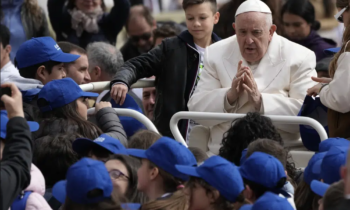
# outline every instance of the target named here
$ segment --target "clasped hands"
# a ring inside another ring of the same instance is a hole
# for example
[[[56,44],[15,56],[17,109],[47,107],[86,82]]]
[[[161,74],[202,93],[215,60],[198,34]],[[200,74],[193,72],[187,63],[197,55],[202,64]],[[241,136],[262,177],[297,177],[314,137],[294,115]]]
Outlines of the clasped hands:
[[[236,75],[233,80],[231,86],[230,90],[227,93],[227,97],[228,101],[231,105],[237,100],[239,96],[244,90],[248,93],[249,101],[254,104],[255,111],[260,111],[261,107],[262,99],[261,94],[258,89],[258,87],[253,76],[253,74],[250,68],[242,65],[243,61],[239,61],[239,62]]]

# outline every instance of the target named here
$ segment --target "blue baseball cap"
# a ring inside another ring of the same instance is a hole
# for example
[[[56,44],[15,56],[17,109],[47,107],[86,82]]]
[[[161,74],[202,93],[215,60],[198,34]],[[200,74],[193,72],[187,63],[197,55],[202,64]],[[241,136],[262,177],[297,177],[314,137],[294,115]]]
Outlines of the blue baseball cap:
[[[294,210],[294,209],[287,199],[279,196],[275,194],[270,192],[266,192],[254,203],[251,209],[252,210]]]
[[[243,150],[241,154],[240,165],[242,165],[246,159],[247,148]]]
[[[244,184],[242,178],[240,174],[237,166],[223,158],[219,156],[213,156],[208,159],[202,164],[198,167],[177,165],[175,166],[178,171],[189,176],[198,177],[204,180],[213,187],[219,191],[222,196],[232,203],[236,202],[236,199],[241,193],[244,189]]]
[[[341,167],[346,164],[347,152],[348,148],[338,147],[332,147],[326,154],[323,159],[321,166],[321,177],[325,184],[331,184],[340,180],[341,179],[340,170]]]
[[[322,197],[323,197],[330,185],[319,181],[317,180],[313,180],[311,183],[311,188],[313,192]]]
[[[84,204],[97,203],[111,197],[113,189],[113,185],[108,171],[103,162],[95,160],[88,158],[83,158],[77,162],[69,168],[66,176],[66,180],[60,181],[54,185],[52,190],[52,194],[59,202],[64,203],[67,197],[74,202],[80,204]],[[95,189],[102,190],[102,195],[97,197],[91,198],[87,197],[89,192]]]
[[[91,150],[93,146],[97,146],[101,148],[103,148],[114,154],[128,155],[125,146],[117,139],[111,137],[105,134],[103,134],[94,140],[92,140],[85,138],[79,138],[74,141],[72,146],[74,151],[81,155],[86,155],[87,152]]]
[[[166,137],[162,137],[152,145],[149,149],[145,150],[135,149],[127,149],[128,154],[132,156],[140,158],[147,159],[153,163],[158,167],[169,173],[174,176],[182,180],[187,181],[189,177],[181,173],[176,169],[175,165],[192,166],[196,166],[197,164],[195,157],[189,149],[180,143],[173,139]]]
[[[325,152],[329,151],[331,147],[337,146],[340,147],[344,147],[349,148],[350,144],[350,141],[346,139],[342,138],[330,138],[323,141],[319,144],[319,152]]]
[[[40,37],[38,38],[33,38],[24,42],[17,51],[16,56],[17,65],[19,69],[47,62],[52,61],[63,63],[69,63],[74,61],[78,59],[81,55],[76,55],[63,52],[55,41],[55,40],[50,37]]]
[[[50,111],[56,108],[62,107],[76,100],[81,97],[96,97],[99,95],[96,93],[88,92],[84,92],[74,80],[70,78],[65,78],[63,79],[55,80],[51,81],[45,85],[44,85],[42,89],[39,93],[38,96],[38,100],[41,99],[45,99],[49,104],[49,105],[42,107],[39,106],[41,112],[45,112]]]
[[[340,51],[341,47],[335,47],[337,48],[333,48],[325,49],[324,52],[330,55],[333,55]]]
[[[0,123],[1,127],[0,136],[3,140],[4,139],[6,138],[7,128],[7,124],[9,120],[7,115],[7,111],[5,110],[1,110],[0,114],[1,116]],[[38,130],[39,128],[39,124],[37,122],[31,121],[27,121],[29,128],[30,131],[33,132]]]
[[[253,206],[252,204],[247,204],[243,205],[240,209],[239,207],[239,210],[251,210]]]
[[[265,153],[259,152],[254,152],[250,157],[246,159],[240,167],[240,173],[242,177],[257,184],[259,184],[271,190],[277,190],[276,187],[277,183],[283,178],[286,178],[285,170],[282,164],[279,160],[272,156]]]
[[[321,152],[323,153],[317,153],[313,155],[304,171],[304,180],[307,184],[311,185],[311,182],[314,180],[320,180],[321,178],[321,166],[323,159],[326,154],[326,152]]]
[[[141,208],[141,204],[137,203],[125,203],[121,204],[121,207],[125,210],[139,210]]]

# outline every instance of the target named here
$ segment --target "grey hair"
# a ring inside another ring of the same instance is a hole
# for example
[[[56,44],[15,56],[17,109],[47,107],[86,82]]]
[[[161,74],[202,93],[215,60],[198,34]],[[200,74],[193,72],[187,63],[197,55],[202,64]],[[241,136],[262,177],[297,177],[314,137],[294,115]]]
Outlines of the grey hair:
[[[120,68],[124,63],[124,60],[122,55],[120,51],[116,49],[116,47],[107,43],[103,42],[96,42],[89,44],[87,47],[87,53],[89,64],[89,72],[97,66],[101,67],[102,72],[103,71],[109,75],[114,76]]]

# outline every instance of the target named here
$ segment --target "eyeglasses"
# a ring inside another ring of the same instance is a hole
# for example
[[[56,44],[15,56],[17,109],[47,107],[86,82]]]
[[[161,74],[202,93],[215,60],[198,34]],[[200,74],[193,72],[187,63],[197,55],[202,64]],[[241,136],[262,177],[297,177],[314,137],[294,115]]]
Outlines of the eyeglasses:
[[[138,43],[140,39],[141,40],[147,41],[151,38],[152,34],[153,33],[145,33],[139,36],[130,36],[130,38],[134,43]]]
[[[333,16],[339,21],[337,22],[343,23],[343,14],[348,8],[348,6],[345,7],[341,10],[335,15]]]
[[[120,171],[116,169],[109,171],[109,176],[110,174],[111,179],[118,179],[122,177],[126,177],[128,179],[130,178],[124,174]]]

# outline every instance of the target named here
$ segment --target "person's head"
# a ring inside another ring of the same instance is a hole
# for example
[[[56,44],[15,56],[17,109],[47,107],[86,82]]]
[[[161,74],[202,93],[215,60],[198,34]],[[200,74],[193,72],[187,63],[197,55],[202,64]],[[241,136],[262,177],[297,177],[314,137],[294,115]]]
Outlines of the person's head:
[[[197,163],[199,164],[205,161],[205,160],[209,158],[209,157],[202,149],[195,147],[188,147],[188,148],[192,153],[196,159]]]
[[[146,116],[151,120],[155,119],[154,118],[154,114],[153,116],[155,106],[156,96],[156,88],[154,87],[146,87],[148,88],[143,88],[142,98],[142,102],[145,113]],[[156,77],[152,76],[151,79],[153,79]]]
[[[154,28],[153,35],[153,42],[154,40],[153,46],[155,47],[161,44],[163,39],[173,37],[178,35],[179,33],[177,29],[176,29],[174,25],[168,24],[164,24],[159,27],[155,29]]]
[[[104,11],[106,11],[106,7],[104,1],[105,0],[68,0],[67,8],[70,10],[74,9],[75,8],[85,13],[91,13],[95,11],[99,8],[100,8]]]
[[[80,138],[76,139],[73,143],[73,150],[78,153],[81,157],[88,157],[97,160],[103,161],[107,161],[112,154],[116,154],[127,155],[127,152],[125,146],[117,139],[111,137],[105,134],[102,134],[97,138],[93,140],[85,138]]]
[[[284,168],[282,164],[279,160],[272,156],[265,153],[259,152],[254,152],[251,156],[247,157],[247,158],[240,167],[240,172],[242,177],[245,184],[244,196],[253,203],[266,192],[270,191],[277,194],[282,194],[289,197],[287,193],[282,190],[282,188],[286,182],[286,174]]]
[[[156,22],[148,8],[142,5],[137,5],[132,7],[131,6],[129,16],[126,25],[126,30],[130,39],[135,46],[137,47],[140,52],[146,52],[150,50],[152,48],[153,44],[153,31],[157,26],[156,27]]]
[[[255,63],[260,61],[266,53],[270,43],[276,30],[276,26],[272,22],[272,16],[270,8],[266,4],[259,0],[247,0],[239,6],[236,12],[236,16],[235,23],[233,23],[233,27],[235,30],[238,43],[242,57],[249,63]]]
[[[0,69],[7,64],[10,60],[11,45],[10,44],[10,32],[8,28],[5,25],[1,24],[0,27],[1,28],[0,35]]]
[[[281,10],[281,16],[283,20],[284,30],[286,36],[292,40],[296,41],[305,39],[310,34],[311,30],[317,31],[320,27],[320,23],[315,20],[315,10],[311,2],[303,0],[288,0],[283,6]]]
[[[205,160],[203,164],[198,167],[188,166],[176,165],[177,170],[191,177],[189,181],[186,185],[185,192],[189,195],[190,199],[189,210],[203,209],[222,210],[227,210],[238,209],[244,202],[244,198],[242,193],[244,189],[243,181],[238,168],[233,164],[219,156],[213,156],[206,160]]]
[[[344,193],[344,187],[345,189],[344,181],[342,180],[340,181],[339,181],[330,185],[323,197],[321,203],[320,201],[320,206],[319,210],[330,210],[337,209],[337,207],[341,205],[341,203],[345,200]]]
[[[244,117],[240,119],[233,121],[231,126],[228,131],[224,135],[222,142],[222,146],[219,151],[219,155],[232,162],[239,166],[242,151],[247,148],[250,143],[260,138],[262,139],[264,138],[273,140],[278,142],[283,146],[283,142],[281,137],[270,119],[255,112],[256,113],[249,113]]]
[[[87,46],[87,53],[89,65],[89,71],[91,79],[91,82],[110,81],[124,63],[123,56],[119,50],[114,46],[104,42],[93,42]]]
[[[1,161],[4,148],[5,144],[5,142],[7,131],[7,124],[9,120],[7,115],[7,111],[5,110],[1,110],[0,113],[0,133],[0,161]],[[31,132],[37,131],[39,128],[39,124],[36,122],[31,121],[27,121],[29,128]]]
[[[266,192],[252,205],[250,205],[250,207],[242,209],[240,210],[260,210],[264,209],[273,210],[294,210],[295,208],[291,205],[287,199],[275,194],[270,192]]]
[[[105,165],[109,173],[112,180],[114,191],[113,189],[113,193],[120,194],[124,195],[128,202],[133,203],[143,203],[147,200],[143,193],[138,191],[137,188],[138,179],[137,175],[137,171],[141,165],[141,160],[125,155],[121,155],[117,154],[111,156],[109,160],[105,164]]]
[[[327,152],[333,147],[337,147],[346,148],[350,147],[350,141],[348,139],[336,137],[337,138],[329,138],[320,142],[319,147],[319,152]]]
[[[76,55],[80,55],[80,57],[76,60],[70,63],[65,63],[66,75],[66,76],[71,78],[79,85],[89,83],[91,79],[88,70],[89,64],[86,52],[84,49],[74,44],[67,42],[57,42],[58,45],[64,53],[68,53]]]
[[[67,210],[76,209],[74,210],[86,209],[103,210],[112,209],[121,210],[120,201],[117,196],[113,194],[113,185],[108,171],[103,162],[87,158],[83,158],[70,167],[67,172],[66,180],[63,180],[56,183],[52,189],[52,195],[63,205],[62,209]]]
[[[16,53],[15,64],[19,70],[20,75],[25,78],[36,79],[43,83],[44,85],[53,80],[61,79],[66,77],[66,71],[63,63],[69,63],[74,61],[78,59],[81,55],[75,55],[62,52],[62,51],[55,41],[50,37],[40,37],[28,40],[21,45]]]
[[[318,62],[317,62],[316,66],[317,76],[319,78],[325,77],[327,78],[331,77],[329,75],[329,67],[330,63],[333,58],[331,57],[327,57],[323,59]]]
[[[52,187],[55,183],[66,178],[66,174],[69,168],[73,164],[78,161],[78,154],[74,152],[72,147],[72,143],[78,136],[71,134],[62,134],[64,135],[47,136],[39,138],[34,141],[33,151],[33,162],[40,170],[43,174],[45,178],[46,186],[48,188]]]
[[[141,130],[137,132],[132,136],[131,136],[128,142],[128,148],[137,149],[141,149],[146,150],[153,145],[156,141],[162,137],[161,135],[153,131],[149,130]]]
[[[178,187],[182,185],[184,181],[188,181],[188,176],[181,174],[175,167],[175,165],[182,165],[193,166],[197,164],[196,160],[192,153],[182,144],[168,137],[163,137],[156,141],[148,150],[132,149],[128,149],[129,155],[140,158],[142,158],[142,164],[138,171],[138,190],[145,193],[152,201],[166,193],[171,193],[177,191]]]
[[[220,15],[217,11],[217,5],[216,0],[185,0],[182,2],[182,6],[185,12],[186,18],[186,25],[190,34],[192,35],[195,41],[202,40],[206,38],[211,37],[213,30],[214,24],[218,23]]]

